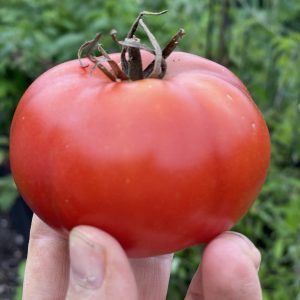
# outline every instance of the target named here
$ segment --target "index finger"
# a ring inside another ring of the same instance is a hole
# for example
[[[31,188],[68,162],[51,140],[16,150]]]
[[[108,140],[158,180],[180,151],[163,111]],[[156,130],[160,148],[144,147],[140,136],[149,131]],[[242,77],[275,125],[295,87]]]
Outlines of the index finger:
[[[69,271],[68,242],[67,238],[47,225],[35,215],[33,215],[27,259],[25,273],[23,292],[23,300],[30,300],[61,300],[65,299],[68,281]]]

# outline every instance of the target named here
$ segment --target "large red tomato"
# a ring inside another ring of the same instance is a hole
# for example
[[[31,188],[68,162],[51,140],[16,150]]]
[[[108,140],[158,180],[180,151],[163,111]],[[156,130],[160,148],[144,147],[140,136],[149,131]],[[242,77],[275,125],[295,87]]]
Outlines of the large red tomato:
[[[90,68],[81,68],[76,60],[64,63],[53,68],[37,79],[24,94],[16,110],[11,129],[11,166],[15,181],[22,195],[33,210],[46,222],[59,230],[70,229],[80,223],[98,227],[113,235],[132,257],[150,256],[171,252],[194,244],[207,242],[215,236],[233,226],[247,211],[257,196],[264,181],[269,163],[270,147],[268,130],[261,114],[241,81],[226,68],[211,61],[188,53],[175,52],[167,59],[168,65],[167,73],[163,79],[148,79],[133,81],[112,82],[97,69],[90,75]],[[143,52],[142,57],[145,65],[149,62],[151,55]],[[115,53],[112,58],[118,62],[121,56]]]

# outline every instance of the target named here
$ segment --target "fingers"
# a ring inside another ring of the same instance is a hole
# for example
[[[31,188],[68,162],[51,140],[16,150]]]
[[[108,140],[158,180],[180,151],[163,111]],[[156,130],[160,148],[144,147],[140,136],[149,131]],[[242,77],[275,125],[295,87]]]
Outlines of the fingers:
[[[125,253],[119,244],[110,236],[104,232],[92,227],[86,226],[79,226],[71,231],[70,236],[70,277],[69,286],[66,299],[71,300],[87,299],[89,300],[104,299],[108,300],[113,299],[130,299],[134,300],[138,299],[138,295],[135,279],[128,260]]]
[[[31,231],[28,256],[26,267],[23,295],[24,300],[30,299],[57,300],[70,299],[74,300],[85,299],[122,299],[126,294],[126,299],[164,299],[166,295],[172,259],[172,255],[143,259],[133,259],[129,262],[123,250],[116,240],[104,232],[88,226],[81,226],[74,229],[70,235],[69,246],[66,238],[46,225],[34,215]],[[191,283],[187,294],[186,299],[224,300],[229,299],[258,300],[262,299],[260,285],[257,273],[260,261],[260,254],[251,242],[245,237],[239,234],[227,231],[208,244],[204,252],[202,262]],[[69,273],[69,254],[70,258],[70,276]]]
[[[208,300],[241,300],[262,300],[261,289],[258,276],[258,270],[261,258],[259,252],[249,240],[240,234],[231,232],[227,232],[220,235],[214,240],[208,244],[204,252],[202,262],[191,283],[185,300],[199,300],[203,299]]]
[[[173,254],[169,254],[156,257],[145,258],[135,259],[131,259],[130,261],[135,277],[137,283],[138,291],[138,299],[148,300],[157,299],[166,299],[167,290],[170,276]]]
[[[34,215],[32,222],[26,266],[23,293],[23,300],[60,300],[64,299],[66,293],[68,281],[69,262],[68,257],[68,244],[67,239],[41,221],[38,217]]]
[[[42,222],[38,217],[34,216],[32,224],[28,255],[26,267],[23,294],[23,299],[61,300],[66,299],[122,299],[126,294],[126,299],[164,299],[166,295],[170,272],[172,255],[166,255],[154,258],[138,259],[132,259],[130,263],[120,245],[109,235],[92,227],[82,226],[75,228],[71,233],[68,239]],[[138,290],[136,285],[135,276],[139,286]]]

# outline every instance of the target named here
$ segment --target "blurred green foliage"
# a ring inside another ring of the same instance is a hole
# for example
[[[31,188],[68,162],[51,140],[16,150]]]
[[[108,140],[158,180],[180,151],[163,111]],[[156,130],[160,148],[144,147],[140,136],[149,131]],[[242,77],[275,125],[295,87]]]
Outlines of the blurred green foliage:
[[[22,293],[23,287],[22,289],[22,284],[24,280],[24,276],[26,263],[26,260],[22,260],[19,265],[18,268],[18,276],[20,284],[17,289],[15,293],[14,300],[22,300]]]
[[[11,207],[13,204],[14,200],[17,196],[17,190],[15,185],[10,174],[4,176],[0,176],[0,211],[8,211]],[[0,134],[0,166],[5,166],[8,159],[8,153],[9,141],[8,137],[3,135],[2,137]]]
[[[166,8],[170,12],[163,17],[153,17],[147,22],[163,46],[168,41],[170,36],[183,26],[187,33],[180,44],[179,49],[207,57],[226,65],[242,79],[265,116],[271,134],[272,144],[272,162],[266,183],[257,201],[247,215],[234,229],[248,235],[262,252],[263,261],[260,270],[260,275],[265,300],[300,299],[300,137],[300,0],[220,0],[165,0],[157,1],[129,0],[125,2],[116,1],[87,0],[83,2],[79,0],[58,1],[50,0],[0,0],[0,164],[7,160],[7,148],[4,144],[8,137],[10,122],[15,108],[21,95],[32,81],[45,70],[63,61],[76,58],[77,49],[86,40],[93,38],[95,33],[100,31],[104,34],[103,45],[112,52],[119,50],[109,37],[109,31],[113,28],[117,28],[119,37],[123,37],[140,10],[159,11]],[[175,258],[170,286],[169,299],[183,299],[188,283],[200,260],[201,248],[195,247],[178,253]],[[9,208],[8,199],[14,199],[15,191],[10,177],[0,178],[0,208]]]

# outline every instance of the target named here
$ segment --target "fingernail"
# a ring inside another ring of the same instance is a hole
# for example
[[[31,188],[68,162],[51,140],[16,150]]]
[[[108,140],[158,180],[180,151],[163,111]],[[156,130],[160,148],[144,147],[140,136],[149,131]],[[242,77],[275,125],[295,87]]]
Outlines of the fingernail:
[[[238,232],[232,231],[228,231],[230,232],[225,232],[229,234],[234,234],[236,236],[240,237],[242,239],[252,248],[252,247],[256,248],[252,241],[249,238],[242,234]]]
[[[70,257],[71,279],[75,284],[87,289],[96,289],[100,288],[104,279],[105,269],[105,253],[104,248],[100,245],[92,241],[86,236],[82,233],[75,230],[70,234]]]
[[[253,262],[255,267],[257,270],[258,271],[260,267],[261,257],[261,255],[259,251],[256,247],[251,240],[242,234],[238,232],[233,231],[229,231],[225,233],[231,235],[233,235],[238,237],[245,243],[242,243],[247,245],[247,248],[243,247],[244,252],[250,257]]]

